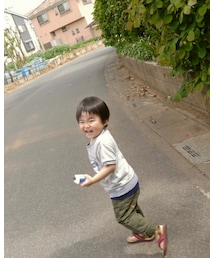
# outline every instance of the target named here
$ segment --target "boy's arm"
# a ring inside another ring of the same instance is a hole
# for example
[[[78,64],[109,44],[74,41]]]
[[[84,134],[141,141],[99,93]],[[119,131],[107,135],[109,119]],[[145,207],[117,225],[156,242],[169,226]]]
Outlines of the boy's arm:
[[[106,177],[110,174],[113,173],[116,167],[115,163],[110,165],[104,166],[96,175],[92,177],[87,174],[83,175],[85,176],[87,180],[82,183],[81,186],[89,186],[100,181]]]

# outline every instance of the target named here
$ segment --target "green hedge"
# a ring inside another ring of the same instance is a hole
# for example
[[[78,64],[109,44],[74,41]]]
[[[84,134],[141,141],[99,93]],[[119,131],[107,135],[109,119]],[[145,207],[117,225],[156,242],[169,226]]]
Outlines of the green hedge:
[[[96,37],[82,43],[78,43],[73,45],[63,45],[55,46],[43,52],[39,52],[34,54],[27,58],[27,61],[28,63],[35,59],[35,58],[40,57],[47,60],[51,59],[59,55],[63,55],[67,53],[71,53],[73,50],[78,49],[90,44],[95,41],[99,40],[100,38],[101,37]]]
[[[94,17],[98,22],[99,26],[102,30],[102,37],[105,39],[104,44],[116,47],[118,53],[122,53],[140,60],[147,60],[150,58],[157,61],[159,64],[172,67],[171,76],[181,76],[184,80],[179,90],[175,95],[174,99],[178,101],[182,98],[186,97],[195,90],[199,91],[204,93],[207,99],[210,95],[210,4],[209,0],[163,0],[147,0],[117,1],[111,0],[107,1],[101,0],[96,0],[95,4]]]

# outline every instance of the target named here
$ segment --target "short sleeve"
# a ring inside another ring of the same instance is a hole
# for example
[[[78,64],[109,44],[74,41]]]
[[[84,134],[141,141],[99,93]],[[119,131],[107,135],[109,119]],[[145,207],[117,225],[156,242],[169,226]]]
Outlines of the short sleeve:
[[[100,143],[97,150],[97,156],[100,162],[103,166],[111,165],[112,164],[116,164],[116,149],[114,145],[110,142],[106,142],[102,143],[100,141]]]

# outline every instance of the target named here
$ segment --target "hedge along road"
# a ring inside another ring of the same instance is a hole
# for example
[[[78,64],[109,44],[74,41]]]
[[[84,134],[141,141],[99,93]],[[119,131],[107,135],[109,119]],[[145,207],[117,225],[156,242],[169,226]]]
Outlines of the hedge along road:
[[[162,254],[155,241],[136,245],[127,245],[126,239],[130,232],[116,223],[108,196],[98,183],[88,188],[82,188],[73,183],[73,175],[77,173],[88,173],[93,174],[87,156],[86,149],[87,139],[81,134],[75,119],[75,107],[84,96],[96,95],[104,99],[110,107],[111,116],[109,128],[116,139],[122,151],[139,176],[141,189],[140,204],[144,211],[146,216],[157,223],[168,223],[168,258],[189,257],[196,258],[209,257],[209,202],[196,188],[191,179],[185,176],[184,171],[191,169],[187,161],[179,154],[164,143],[160,138],[149,131],[145,132],[139,127],[131,113],[112,90],[105,80],[104,72],[114,50],[110,48],[100,48],[84,56],[74,60],[30,82],[25,86],[5,95],[5,241],[4,258],[49,258],[90,257],[94,258],[145,257],[160,258]],[[183,172],[177,167],[177,162],[182,163],[184,167]],[[172,160],[165,152],[172,152]]]

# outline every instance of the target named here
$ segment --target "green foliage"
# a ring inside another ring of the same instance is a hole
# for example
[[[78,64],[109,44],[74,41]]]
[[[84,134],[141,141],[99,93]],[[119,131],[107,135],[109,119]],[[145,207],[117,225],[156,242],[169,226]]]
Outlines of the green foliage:
[[[149,40],[148,41],[142,38],[138,39],[136,40],[138,41],[130,42],[120,42],[122,43],[118,45],[117,49],[117,53],[120,54],[134,58],[138,60],[141,60],[150,61],[154,59],[153,53],[154,55],[154,49]]]
[[[121,1],[111,0],[105,1],[107,0],[98,0],[100,1],[95,1],[94,9],[93,16],[94,14],[94,19],[99,22],[98,28],[99,27],[102,31],[102,38],[104,38],[104,43],[106,46],[110,46],[119,45],[119,43],[125,39],[129,41],[128,37],[129,38],[131,38],[135,37],[135,31],[130,31],[126,30],[126,20],[123,20],[123,17],[121,17],[121,13],[126,9],[130,1],[128,0]]]
[[[36,57],[40,57],[47,60],[55,57],[59,55],[65,54],[71,52],[73,48],[71,47],[73,46],[67,45],[60,45],[49,49],[44,52],[39,52],[32,55],[28,58],[28,62],[29,62],[36,58]]]
[[[207,99],[210,95],[209,85],[210,87],[210,4],[209,0],[148,0],[116,1],[112,0],[108,1],[100,0],[96,0],[95,5],[94,16],[103,32],[101,37],[104,37],[106,45],[110,45],[116,47],[118,52],[142,60],[148,60],[147,58],[155,59],[159,64],[172,67],[171,76],[179,76],[184,78],[183,84],[175,96],[175,100],[179,100],[188,96],[190,92],[196,90],[204,93]]]
[[[29,63],[35,59],[40,57],[44,59],[45,53],[46,52],[37,52],[37,53],[30,55],[32,56],[27,57],[27,63]]]
[[[30,62],[36,58],[40,57],[44,59],[48,60],[60,55],[65,55],[63,54],[69,53],[76,49],[78,49],[84,47],[89,44],[100,39],[100,37],[95,37],[87,41],[80,43],[79,43],[72,45],[63,45],[55,46],[43,52],[39,52],[34,54],[29,57],[28,56],[27,62]]]
[[[26,59],[22,50],[21,45],[21,36],[19,31],[11,28],[7,28],[5,29],[4,30],[4,56],[11,59],[13,65],[16,69],[22,67],[22,66],[26,61]],[[3,65],[6,66],[6,64]]]

